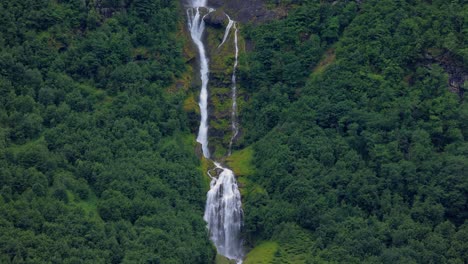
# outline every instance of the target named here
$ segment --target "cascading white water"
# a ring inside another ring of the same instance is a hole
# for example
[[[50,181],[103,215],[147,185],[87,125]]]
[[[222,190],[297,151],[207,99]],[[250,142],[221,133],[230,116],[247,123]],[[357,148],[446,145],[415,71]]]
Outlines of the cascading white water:
[[[204,219],[208,224],[212,240],[217,247],[218,253],[231,259],[236,259],[239,264],[243,256],[242,245],[240,237],[240,233],[242,221],[241,196],[237,184],[234,173],[230,170],[221,166],[219,163],[215,162],[215,166],[222,171],[217,178],[213,177],[210,185],[210,189],[207,195],[207,201],[205,210]]]
[[[218,48],[222,46],[225,42],[227,39],[231,29],[235,22],[236,21],[234,21],[229,17],[230,16],[226,14],[227,17],[229,21],[225,31],[225,33],[223,37],[223,39],[221,43],[222,44],[219,44]]]
[[[233,142],[238,134],[239,130],[237,122],[237,89],[236,72],[238,64],[238,55],[239,51],[238,44],[238,30],[237,25],[238,24],[234,23],[234,27],[235,33],[234,33],[235,55],[235,62],[233,67],[232,80],[232,87],[231,92],[232,102],[231,117],[231,121],[232,135],[230,140],[229,145],[228,155],[230,156],[232,153],[232,148]]]
[[[200,73],[202,85],[201,86],[199,106],[201,113],[201,120],[197,140],[201,144],[204,157],[210,158],[210,152],[208,146],[208,91],[207,89],[209,77],[208,58],[207,59],[205,48],[202,39],[205,27],[204,19],[207,14],[203,16],[201,15],[200,10],[206,3],[206,1],[193,1],[192,7],[187,9],[188,24],[192,39],[197,47],[200,55]],[[212,11],[212,9],[208,9],[208,13]]]
[[[190,2],[190,6],[193,7],[206,7],[207,5],[207,0],[191,0]]]
[[[243,254],[242,241],[240,237],[240,233],[242,222],[242,215],[241,198],[234,173],[230,169],[222,167],[219,163],[214,162],[216,169],[221,171],[218,178],[214,177],[208,172],[212,179],[207,197],[204,219],[207,223],[211,238],[220,254],[237,261],[237,263],[242,263]],[[215,10],[206,7],[206,1],[192,0],[190,6],[187,10],[188,22],[188,26],[193,40],[198,49],[200,58],[200,74],[202,83],[201,88],[199,105],[201,113],[201,120],[198,133],[197,140],[202,146],[203,156],[208,159],[210,158],[210,152],[208,148],[208,96],[209,64],[204,45],[202,39],[205,27],[204,19],[206,15]],[[237,65],[238,50],[237,45],[237,28],[234,23],[230,21],[224,37],[222,45],[226,39],[233,24],[235,28],[236,60],[232,79],[233,81],[234,96],[236,95],[235,72]],[[207,14],[202,16],[201,11],[207,9]],[[233,111],[236,107],[235,102],[235,97],[233,97]]]
[[[237,121],[237,93],[236,72],[238,64],[238,55],[239,51],[238,46],[238,31],[236,22],[233,20],[226,14],[229,21],[222,41],[218,48],[224,44],[228,37],[232,27],[234,27],[235,32],[234,35],[235,55],[235,59],[232,76],[231,78],[232,82],[231,93],[232,100],[231,119],[231,123],[232,135],[230,139],[228,150],[228,156],[232,155],[232,146],[235,139],[239,131]]]

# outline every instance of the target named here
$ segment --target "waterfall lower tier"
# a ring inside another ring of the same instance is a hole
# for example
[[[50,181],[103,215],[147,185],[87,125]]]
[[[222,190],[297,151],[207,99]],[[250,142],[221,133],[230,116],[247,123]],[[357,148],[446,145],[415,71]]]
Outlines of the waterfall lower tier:
[[[242,224],[243,213],[241,207],[241,197],[234,174],[231,170],[222,167],[215,162],[216,167],[222,170],[217,179],[212,176],[211,187],[207,195],[207,199],[204,217],[204,220],[208,223],[208,227],[210,232],[210,237],[217,247],[218,253],[232,259],[240,261],[243,256],[242,244],[240,237],[240,232]]]

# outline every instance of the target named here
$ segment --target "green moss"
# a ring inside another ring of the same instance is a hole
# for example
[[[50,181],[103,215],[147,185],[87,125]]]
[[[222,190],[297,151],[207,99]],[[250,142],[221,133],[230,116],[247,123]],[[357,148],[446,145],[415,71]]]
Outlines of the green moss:
[[[273,261],[275,257],[275,253],[278,251],[279,245],[277,242],[271,241],[266,241],[261,243],[253,249],[248,253],[245,259],[244,264],[266,264],[273,263]]]
[[[221,28],[216,28],[208,26],[207,29],[206,46],[210,61],[210,82],[209,86],[210,102],[210,128],[212,132],[209,139],[211,146],[215,149],[212,154],[214,158],[221,158],[226,155],[231,135],[231,110],[232,106],[231,93],[232,84],[231,79],[235,57],[234,32],[232,29],[228,38],[224,44],[220,47],[225,31],[225,27]],[[240,55],[245,51],[245,43],[240,30],[238,36]],[[244,105],[242,91],[238,83],[238,105],[240,111]]]
[[[229,117],[230,120],[230,113],[232,105],[231,94],[230,88],[219,88],[217,89],[212,89],[211,98],[211,102],[214,107],[215,112],[214,114],[217,118],[218,119],[223,116]]]

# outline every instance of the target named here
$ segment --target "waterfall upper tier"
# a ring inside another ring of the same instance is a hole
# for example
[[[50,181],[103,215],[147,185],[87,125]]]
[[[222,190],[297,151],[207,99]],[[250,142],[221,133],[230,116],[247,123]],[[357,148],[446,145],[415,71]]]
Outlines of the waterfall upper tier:
[[[210,152],[208,146],[208,90],[209,72],[208,59],[206,53],[205,47],[202,40],[203,34],[205,30],[205,24],[203,19],[206,14],[202,16],[200,11],[200,7],[194,7],[187,10],[188,21],[188,25],[192,39],[197,47],[199,53],[200,65],[200,77],[202,83],[200,93],[199,104],[201,115],[201,120],[198,133],[197,140],[202,146],[203,156],[210,159]]]
[[[207,7],[207,0],[191,0],[193,1],[189,1],[190,6],[193,7]]]

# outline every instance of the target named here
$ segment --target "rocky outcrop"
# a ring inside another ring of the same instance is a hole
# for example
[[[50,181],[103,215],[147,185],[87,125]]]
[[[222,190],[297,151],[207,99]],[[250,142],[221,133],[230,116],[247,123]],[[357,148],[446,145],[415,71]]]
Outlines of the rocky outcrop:
[[[233,19],[242,23],[246,23],[250,22],[255,23],[259,23],[271,20],[282,16],[278,10],[271,10],[267,9],[265,4],[265,0],[209,0],[208,3],[211,6],[217,9],[224,9],[224,11],[230,15]]]
[[[448,87],[450,91],[459,95],[461,99],[463,99],[465,91],[464,85],[467,80],[468,82],[468,70],[463,63],[462,60],[457,59],[457,56],[451,52],[447,50],[433,49],[427,49],[424,55],[425,64],[431,64],[436,63],[440,65],[447,73],[449,77]]]
[[[125,5],[123,1],[115,2],[110,2],[102,0],[90,0],[88,6],[96,9],[99,14],[105,18],[109,18],[113,16],[116,13],[121,12],[125,12],[126,10]]]
[[[213,27],[220,28],[224,28],[227,24],[229,20],[228,19],[223,10],[219,9],[213,12],[212,12],[206,16],[204,20],[206,24],[207,25]]]
[[[265,0],[208,0],[208,6],[216,10],[206,15],[204,19],[206,26],[204,37],[205,48],[209,61],[210,70],[208,87],[209,95],[208,101],[209,139],[209,146],[211,154],[214,158],[219,158],[227,155],[232,135],[231,120],[232,98],[231,94],[232,82],[233,64],[235,59],[234,28],[231,29],[223,45],[220,45],[223,41],[225,34],[225,29],[229,23],[228,14],[230,18],[238,23],[237,28],[239,29],[238,42],[240,55],[249,48],[249,44],[242,36],[242,24],[251,23],[261,23],[281,17],[279,9],[271,10],[266,8]],[[199,121],[196,102],[198,101],[199,79],[194,79],[192,94],[184,107],[189,114],[191,122],[191,127],[196,131]],[[238,83],[237,88],[237,104],[240,112],[248,97],[242,87],[242,83]],[[242,144],[240,139],[242,134],[242,124],[240,124],[240,130],[233,142],[233,149],[239,148]],[[198,67],[194,60],[187,60],[194,68]],[[183,4],[187,2],[182,0]],[[243,67],[240,63],[239,67]]]

